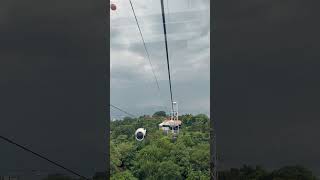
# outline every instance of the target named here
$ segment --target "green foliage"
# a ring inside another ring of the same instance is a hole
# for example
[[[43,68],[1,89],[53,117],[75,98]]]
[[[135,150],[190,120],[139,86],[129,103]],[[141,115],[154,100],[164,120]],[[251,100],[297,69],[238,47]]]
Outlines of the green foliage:
[[[165,111],[159,111],[157,112],[156,112],[152,115],[155,117],[166,117],[167,115]]]
[[[230,169],[230,170],[219,172],[219,180],[315,180],[317,179],[313,176],[312,172],[301,166],[287,166],[271,172],[269,172],[265,170],[261,167],[257,166],[254,168],[250,166],[245,165],[239,169],[233,168]]]
[[[202,114],[194,116],[190,114],[182,115],[178,118],[182,121],[182,125],[180,132],[176,141],[172,141],[172,134],[164,135],[157,125],[162,122],[164,118],[163,112],[156,112],[153,117],[147,116],[142,116],[138,119],[126,118],[123,120],[111,122],[110,162],[110,172],[112,180],[176,180],[184,179],[189,180],[210,180],[210,147],[209,143],[210,133],[210,120],[206,115]],[[229,170],[219,171],[219,180],[317,180],[310,171],[300,166],[289,166],[269,172],[259,166],[253,167],[244,165],[240,168],[233,168]],[[134,135],[135,130],[142,127],[147,129],[147,134],[143,142],[136,141]]]
[[[124,179],[161,180],[204,179],[209,179],[209,159],[210,155],[209,142],[209,131],[207,131],[209,124],[209,118],[204,115],[199,115],[195,116],[189,115],[183,115],[179,117],[183,122],[179,135],[176,141],[172,141],[172,134],[164,135],[157,125],[162,122],[166,116],[165,112],[158,111],[152,117],[148,116],[143,116],[138,119],[131,119],[127,118],[121,121],[115,121],[111,122],[111,137],[110,152],[111,160],[110,169],[111,179]],[[134,137],[135,130],[140,127],[147,128],[147,134],[145,140],[141,142],[136,141]]]
[[[209,167],[210,157],[210,149],[209,144],[204,144],[196,146],[191,150],[190,161],[194,170],[205,171],[211,167]]]
[[[190,171],[187,178],[185,179],[188,180],[210,180],[210,176],[209,173],[205,172],[204,174],[202,171]]]
[[[138,180],[138,179],[134,177],[130,171],[126,170],[127,171],[120,172],[115,174],[110,177],[110,180]]]
[[[313,176],[312,172],[305,168],[301,166],[287,166],[282,168],[281,168],[278,170],[274,170],[276,171],[272,172],[272,176],[274,179],[281,180],[285,180],[283,179],[290,180],[296,180],[294,179],[303,180],[313,180],[317,179]]]
[[[158,167],[156,175],[155,174],[156,179],[163,180],[177,180],[182,179],[181,173],[181,169],[183,169],[178,165],[173,162],[174,161],[169,160],[168,161],[164,161],[159,164]]]
[[[110,173],[113,174],[119,171],[119,168],[121,164],[120,155],[120,154],[117,147],[115,145],[113,141],[111,141],[110,144]]]

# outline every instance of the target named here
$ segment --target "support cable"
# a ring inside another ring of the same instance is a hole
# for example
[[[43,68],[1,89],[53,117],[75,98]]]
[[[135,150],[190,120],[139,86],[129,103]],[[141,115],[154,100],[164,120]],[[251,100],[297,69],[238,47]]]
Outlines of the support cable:
[[[161,0],[161,5],[162,15],[163,25],[164,31],[165,45],[166,51],[167,65],[168,69],[169,83],[170,90],[171,104],[172,112],[174,111],[173,104],[173,102],[172,88],[171,81],[170,68],[169,57],[168,52],[167,37],[166,24],[165,20],[164,5],[163,0]]]
[[[137,26],[139,30],[140,35],[143,43],[144,47],[146,53],[151,67],[153,75],[154,75],[155,80],[159,93],[160,91],[160,89],[157,77],[156,77],[153,66],[150,59],[150,56],[145,43],[141,30],[140,26],[135,13],[131,0],[129,0],[131,6],[135,19]]]
[[[136,118],[136,116],[118,107],[111,104],[110,105],[110,106],[128,115],[132,117]]]

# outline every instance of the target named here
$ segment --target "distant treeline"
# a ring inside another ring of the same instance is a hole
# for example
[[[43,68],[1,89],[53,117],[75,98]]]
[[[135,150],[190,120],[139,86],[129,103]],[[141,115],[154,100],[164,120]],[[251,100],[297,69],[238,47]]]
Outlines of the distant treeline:
[[[313,175],[311,171],[306,168],[302,166],[297,165],[295,166],[286,166],[276,170],[270,171],[268,171],[263,168],[259,166],[253,167],[245,165],[243,167],[239,168],[232,168],[229,170],[222,171],[218,172],[218,180],[316,180],[317,178]]]

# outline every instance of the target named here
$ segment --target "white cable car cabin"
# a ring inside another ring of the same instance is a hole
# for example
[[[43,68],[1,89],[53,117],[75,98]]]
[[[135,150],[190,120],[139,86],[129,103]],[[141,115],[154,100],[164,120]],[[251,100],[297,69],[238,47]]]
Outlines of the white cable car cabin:
[[[171,129],[172,133],[176,134],[179,133],[179,129],[181,128],[181,122],[180,120],[176,120],[168,119],[159,124],[159,128],[161,131],[162,129],[164,133],[167,134],[168,134],[169,130],[170,131]]]
[[[172,107],[173,107],[170,119],[167,119],[163,121],[163,122],[159,124],[159,128],[161,131],[162,129],[165,134],[169,134],[168,133],[170,129],[174,135],[180,134],[179,133],[179,131],[181,127],[181,123],[182,123],[179,119],[178,121],[179,116],[178,115],[178,104],[177,102],[173,102]]]

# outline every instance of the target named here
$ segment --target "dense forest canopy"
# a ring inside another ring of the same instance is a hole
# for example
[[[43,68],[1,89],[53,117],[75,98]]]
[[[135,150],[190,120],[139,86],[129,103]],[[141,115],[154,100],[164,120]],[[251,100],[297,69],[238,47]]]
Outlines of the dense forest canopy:
[[[165,136],[158,127],[158,124],[163,121],[165,117],[165,113],[161,112],[156,112],[152,117],[148,116],[142,116],[138,119],[126,118],[120,121],[115,121],[111,123],[111,175],[111,179],[146,179],[150,180],[157,179],[164,179],[168,180],[173,179],[203,180],[210,179],[209,161],[210,157],[209,135],[210,133],[209,118],[203,114],[194,115],[186,114],[179,117],[182,122],[182,127],[179,135],[177,141],[173,142],[171,136]],[[311,171],[302,166],[286,166],[272,171],[268,171],[260,166],[253,167],[245,165],[240,168],[232,168],[228,170],[218,170],[218,180],[317,180]],[[142,142],[137,142],[134,138],[134,132],[138,127],[143,127],[147,129],[147,138]]]
[[[317,178],[313,175],[311,171],[302,166],[297,165],[293,166],[286,166],[272,171],[268,171],[259,166],[253,167],[245,165],[244,166],[238,169],[239,168],[231,168],[230,170],[220,171],[219,174],[219,180],[317,180]]]
[[[110,179],[113,180],[204,180],[210,180],[210,146],[209,142],[210,134],[210,121],[207,115],[201,114],[195,115],[187,114],[179,116],[179,120],[181,120],[182,124],[178,138],[174,140],[171,134],[165,135],[158,125],[168,117],[164,111],[159,111],[150,116],[146,115],[135,118],[126,117],[123,119],[110,122]],[[252,167],[244,164],[242,167],[225,170],[218,169],[218,180],[315,180],[317,179],[311,171],[302,166],[297,165],[293,166],[287,166],[271,171],[269,171],[259,166]],[[143,141],[135,141],[135,130],[142,127],[147,130],[147,135]],[[60,175],[51,175],[45,180],[64,180],[71,179],[66,176]],[[97,180],[106,178],[98,174],[92,179]]]
[[[173,142],[172,134],[164,135],[158,126],[166,117],[165,112],[155,112],[152,117],[147,116],[143,116],[138,119],[126,118],[122,120],[111,122],[110,127],[111,132],[110,153],[110,167],[111,179],[116,180],[146,179],[151,180],[161,179],[165,180],[178,179],[210,179],[209,170],[210,151],[209,140],[209,119],[206,115],[202,114],[194,116],[189,114],[180,116],[179,119],[182,120],[183,124],[177,139]],[[147,129],[147,135],[144,141],[140,142],[136,141],[134,137],[135,130],[141,127]]]

